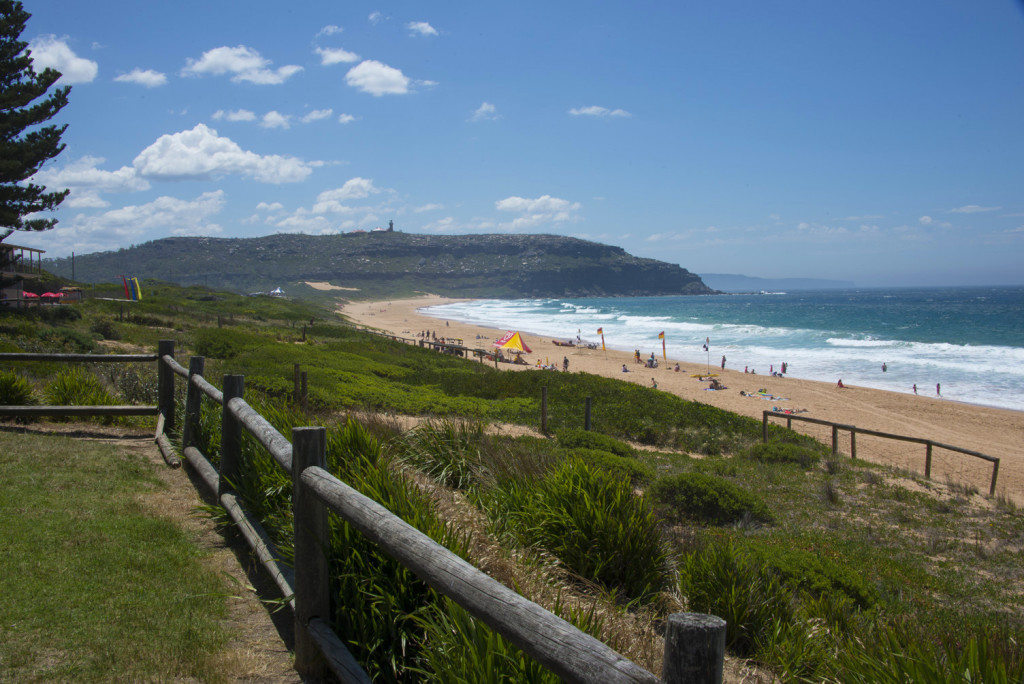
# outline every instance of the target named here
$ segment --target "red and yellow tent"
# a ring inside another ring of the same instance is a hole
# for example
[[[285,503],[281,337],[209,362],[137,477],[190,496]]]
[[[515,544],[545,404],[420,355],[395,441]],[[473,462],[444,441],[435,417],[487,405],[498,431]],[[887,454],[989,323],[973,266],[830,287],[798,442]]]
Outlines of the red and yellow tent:
[[[519,332],[515,331],[508,331],[505,335],[494,343],[495,348],[504,349],[510,351],[524,353],[532,353],[532,351],[524,342]]]

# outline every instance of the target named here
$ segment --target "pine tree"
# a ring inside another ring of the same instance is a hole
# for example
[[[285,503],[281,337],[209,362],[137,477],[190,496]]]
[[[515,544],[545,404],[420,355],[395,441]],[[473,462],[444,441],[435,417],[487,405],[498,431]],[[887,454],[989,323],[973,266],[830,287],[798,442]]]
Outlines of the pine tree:
[[[60,72],[48,67],[40,75],[35,72],[27,43],[19,39],[31,14],[25,11],[20,0],[0,0],[0,242],[17,230],[38,231],[52,229],[57,219],[24,218],[37,212],[54,210],[68,194],[68,190],[47,192],[44,186],[24,182],[37,172],[45,162],[57,156],[65,147],[60,139],[68,124],[41,126],[57,114],[68,102],[69,86],[57,88],[44,99],[37,102],[61,76]]]

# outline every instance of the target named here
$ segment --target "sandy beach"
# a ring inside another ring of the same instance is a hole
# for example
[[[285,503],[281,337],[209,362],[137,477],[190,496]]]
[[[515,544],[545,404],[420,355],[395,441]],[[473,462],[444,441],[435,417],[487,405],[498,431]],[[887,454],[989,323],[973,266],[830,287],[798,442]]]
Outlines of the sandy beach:
[[[532,353],[525,355],[529,365],[500,364],[500,368],[525,372],[557,372],[537,369],[536,362],[561,364],[568,357],[570,372],[586,372],[649,386],[656,381],[658,390],[759,419],[765,410],[788,409],[800,415],[876,431],[926,439],[1000,458],[997,491],[1024,505],[1024,412],[970,405],[930,396],[917,396],[851,386],[839,390],[833,383],[747,374],[742,370],[709,366],[726,390],[708,391],[709,382],[693,376],[707,376],[709,369],[706,363],[680,363],[680,371],[675,372],[676,358],[661,359],[661,349],[640,349],[643,360],[655,352],[660,367],[651,369],[635,362],[633,352],[556,346],[551,339],[520,330]],[[340,311],[358,324],[412,339],[421,331],[430,331],[438,337],[461,338],[468,348],[487,348],[506,331],[435,318],[418,313],[419,309],[458,300],[429,295],[417,298],[382,302],[354,302],[344,305]],[[981,493],[988,493],[993,464],[978,458],[935,448],[931,478],[941,483],[950,480],[977,487]],[[858,458],[925,472],[925,445],[857,435],[856,446]],[[793,427],[831,444],[831,428],[794,421]],[[840,432],[840,452],[850,454],[850,432]],[[772,422],[783,423],[785,419],[773,418]]]

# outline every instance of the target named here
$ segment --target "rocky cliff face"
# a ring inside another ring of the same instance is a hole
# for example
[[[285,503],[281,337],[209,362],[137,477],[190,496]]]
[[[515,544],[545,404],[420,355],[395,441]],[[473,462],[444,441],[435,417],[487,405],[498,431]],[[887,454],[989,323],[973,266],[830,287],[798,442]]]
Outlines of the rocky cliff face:
[[[430,292],[450,296],[483,297],[632,296],[713,293],[698,276],[677,265],[632,256],[620,248],[572,238],[549,235],[486,235],[442,236],[379,232],[331,236],[279,235],[247,239],[193,238],[168,238],[113,252],[86,255],[75,258],[76,277],[85,282],[109,282],[122,273],[174,282],[249,291],[307,281],[328,281],[337,285],[380,293]],[[70,275],[70,260],[49,261],[47,268],[62,275]]]

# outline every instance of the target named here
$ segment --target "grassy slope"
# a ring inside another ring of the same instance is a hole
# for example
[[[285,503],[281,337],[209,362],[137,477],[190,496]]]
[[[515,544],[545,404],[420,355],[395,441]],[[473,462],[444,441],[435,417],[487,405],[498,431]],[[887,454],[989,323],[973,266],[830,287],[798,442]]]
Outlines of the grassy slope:
[[[5,597],[0,619],[0,681],[98,681],[122,680],[153,681],[167,677],[219,682],[230,678],[214,657],[228,638],[217,622],[225,613],[223,580],[202,567],[197,549],[176,525],[143,509],[133,496],[161,486],[145,461],[119,453],[114,447],[61,437],[0,433],[0,554],[5,569],[0,575],[0,592]]]

